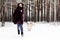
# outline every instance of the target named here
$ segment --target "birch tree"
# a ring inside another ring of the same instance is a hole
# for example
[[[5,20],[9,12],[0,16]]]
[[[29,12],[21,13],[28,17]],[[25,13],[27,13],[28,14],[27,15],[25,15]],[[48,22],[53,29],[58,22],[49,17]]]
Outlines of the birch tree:
[[[56,0],[54,0],[54,21],[56,21]]]
[[[4,26],[5,22],[5,15],[4,11],[5,7],[4,4],[5,0],[1,0],[2,8],[2,26]]]

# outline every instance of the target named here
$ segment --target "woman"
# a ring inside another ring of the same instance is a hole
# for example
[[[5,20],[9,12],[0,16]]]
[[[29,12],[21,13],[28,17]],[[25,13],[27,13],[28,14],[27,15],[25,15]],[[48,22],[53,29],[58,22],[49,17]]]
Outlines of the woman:
[[[13,23],[16,24],[17,24],[18,34],[19,36],[20,32],[21,29],[21,35],[23,35],[23,3],[18,3],[17,7],[13,14]]]

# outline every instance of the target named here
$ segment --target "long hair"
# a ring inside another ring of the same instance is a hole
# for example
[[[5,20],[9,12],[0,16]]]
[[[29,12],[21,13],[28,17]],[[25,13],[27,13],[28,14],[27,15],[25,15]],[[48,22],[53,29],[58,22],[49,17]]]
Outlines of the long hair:
[[[23,3],[18,3],[17,5],[17,9],[19,9],[23,8]],[[22,7],[21,7],[18,5],[22,4]]]

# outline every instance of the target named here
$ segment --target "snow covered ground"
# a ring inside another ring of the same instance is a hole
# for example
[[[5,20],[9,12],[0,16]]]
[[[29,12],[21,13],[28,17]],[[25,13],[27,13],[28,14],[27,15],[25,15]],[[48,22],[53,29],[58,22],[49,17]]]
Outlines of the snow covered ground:
[[[20,34],[19,36],[17,33],[17,27],[16,26],[18,25],[16,25],[11,22],[5,22],[5,26],[3,28],[1,25],[1,21],[0,23],[0,40],[60,40],[60,23],[51,23],[53,22],[49,23],[43,23],[45,22],[40,23],[42,22],[37,23],[39,22],[34,23],[31,31],[28,31],[27,27],[28,27],[27,23],[24,23],[24,27],[23,25],[24,31],[24,36],[22,38]]]

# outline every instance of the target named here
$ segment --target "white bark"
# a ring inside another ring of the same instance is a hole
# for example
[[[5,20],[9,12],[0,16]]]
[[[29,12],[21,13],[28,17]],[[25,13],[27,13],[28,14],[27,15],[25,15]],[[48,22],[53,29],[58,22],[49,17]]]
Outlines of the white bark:
[[[52,3],[51,5],[52,0],[50,0],[50,10],[49,17],[51,22],[51,10],[53,9],[51,7]]]
[[[12,1],[11,3],[11,22],[12,20]]]
[[[42,2],[43,8],[43,22],[44,20],[44,0],[43,0],[43,4]]]
[[[54,21],[56,21],[56,0],[54,0]]]
[[[45,18],[47,15],[47,0],[45,2]],[[47,19],[47,18],[46,17],[46,19]]]

